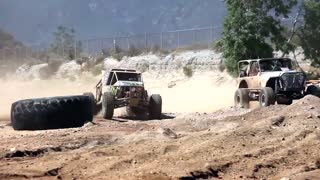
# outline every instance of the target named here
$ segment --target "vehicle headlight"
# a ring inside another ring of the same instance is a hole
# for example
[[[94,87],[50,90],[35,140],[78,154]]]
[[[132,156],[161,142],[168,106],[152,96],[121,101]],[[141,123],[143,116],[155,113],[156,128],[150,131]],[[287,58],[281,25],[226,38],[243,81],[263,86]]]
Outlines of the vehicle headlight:
[[[135,92],[136,90],[135,86],[134,88],[133,86],[131,89],[132,92]]]

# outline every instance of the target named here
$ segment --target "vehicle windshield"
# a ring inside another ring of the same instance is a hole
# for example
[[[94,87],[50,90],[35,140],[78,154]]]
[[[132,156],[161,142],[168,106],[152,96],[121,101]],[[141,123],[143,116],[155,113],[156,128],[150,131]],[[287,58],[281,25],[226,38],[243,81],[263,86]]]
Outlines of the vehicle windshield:
[[[295,68],[291,60],[289,59],[269,59],[267,60],[261,60],[259,63],[261,71],[261,72],[276,71],[283,71],[294,70]]]
[[[133,73],[127,73],[117,72],[118,81],[142,81],[141,78],[141,74]]]

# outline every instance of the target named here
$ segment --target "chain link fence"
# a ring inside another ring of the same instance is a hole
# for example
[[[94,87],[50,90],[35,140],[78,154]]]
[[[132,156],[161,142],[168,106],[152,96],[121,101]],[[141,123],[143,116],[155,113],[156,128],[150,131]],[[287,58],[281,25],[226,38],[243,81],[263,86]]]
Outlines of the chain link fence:
[[[80,57],[98,56],[103,52],[110,52],[111,49],[119,48],[126,51],[133,47],[139,49],[146,51],[170,51],[178,49],[210,49],[216,41],[222,39],[223,27],[219,26],[220,27],[210,27],[189,29],[169,31],[157,33],[148,33],[124,36],[90,39],[82,40],[74,42],[72,47],[61,47],[58,52],[54,53],[50,50],[50,46],[44,44],[28,46],[29,47],[5,48],[0,50],[0,60],[1,64],[5,64],[9,62],[19,62],[19,64],[32,61],[36,61],[47,62],[54,58],[61,58],[76,59]],[[290,29],[295,19],[287,19],[282,21],[283,25]]]
[[[183,30],[169,31],[158,33],[148,33],[124,36],[81,40],[74,43],[74,47],[70,49],[70,47],[60,47],[58,53],[53,54],[50,50],[50,46],[42,44],[40,45],[32,45],[27,47],[5,48],[0,50],[0,59],[2,62],[7,61],[14,62],[18,61],[21,62],[25,62],[33,60],[42,61],[47,61],[53,56],[62,58],[66,57],[70,54],[73,54],[73,60],[82,56],[96,56],[102,53],[102,51],[109,51],[116,48],[119,48],[123,50],[128,50],[132,47],[148,51],[151,51],[155,49],[162,51],[162,50],[169,51],[182,48],[195,47],[204,48],[211,48],[214,42],[222,37],[223,27],[208,27],[204,28],[188,29]]]
[[[118,48],[120,48],[124,50],[128,50],[132,47],[140,49],[149,50],[157,49],[164,50],[172,50],[189,47],[190,46],[200,46],[203,48],[208,48],[212,47],[213,43],[217,40],[221,38],[223,29],[222,27],[208,27],[206,28],[188,29],[184,30],[170,31],[158,33],[149,33],[141,34],[110,38],[101,38],[85,40],[81,41],[83,54],[84,53],[91,55],[95,55],[99,54],[103,50],[108,50]]]

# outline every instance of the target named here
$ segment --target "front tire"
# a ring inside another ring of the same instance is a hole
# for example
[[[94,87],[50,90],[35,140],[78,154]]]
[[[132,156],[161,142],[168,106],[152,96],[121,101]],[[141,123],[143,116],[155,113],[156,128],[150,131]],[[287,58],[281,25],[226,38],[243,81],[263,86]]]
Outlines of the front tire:
[[[261,107],[266,107],[272,105],[276,104],[275,103],[275,94],[272,88],[268,87],[266,87],[262,89],[259,94],[259,103]]]
[[[245,88],[239,88],[235,93],[234,99],[235,107],[242,108],[244,108],[248,109],[249,107],[249,94],[250,90]]]
[[[114,114],[115,99],[114,95],[110,92],[106,92],[103,94],[102,107],[102,115],[104,119],[112,119],[112,118]]]

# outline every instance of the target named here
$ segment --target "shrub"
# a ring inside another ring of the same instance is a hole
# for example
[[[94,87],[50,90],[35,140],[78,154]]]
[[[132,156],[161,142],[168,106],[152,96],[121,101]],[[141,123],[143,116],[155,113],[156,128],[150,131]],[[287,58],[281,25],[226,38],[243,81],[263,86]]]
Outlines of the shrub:
[[[142,52],[142,51],[134,46],[135,45],[131,45],[128,51],[127,50],[127,55],[130,57],[137,56],[143,53]]]
[[[95,76],[96,76],[100,75],[102,71],[104,68],[104,67],[103,63],[99,63],[101,64],[98,64],[92,68],[92,69],[91,73]]]
[[[184,75],[188,77],[189,78],[193,76],[193,71],[191,66],[188,65],[183,67],[183,71]]]
[[[119,61],[123,60],[122,59],[125,55],[125,51],[121,48],[119,46],[115,46],[115,48],[110,51],[110,55],[115,59]]]
[[[142,73],[143,73],[149,70],[149,64],[146,62],[142,64],[140,68],[139,68]]]
[[[223,72],[226,68],[223,62],[219,63],[219,64],[218,68],[220,72]]]

